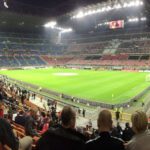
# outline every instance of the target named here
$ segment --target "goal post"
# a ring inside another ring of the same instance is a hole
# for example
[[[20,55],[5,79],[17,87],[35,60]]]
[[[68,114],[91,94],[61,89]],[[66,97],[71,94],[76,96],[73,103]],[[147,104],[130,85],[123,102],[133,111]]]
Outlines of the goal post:
[[[146,80],[145,78],[146,82],[150,82],[150,74],[149,74],[147,75],[146,76]]]

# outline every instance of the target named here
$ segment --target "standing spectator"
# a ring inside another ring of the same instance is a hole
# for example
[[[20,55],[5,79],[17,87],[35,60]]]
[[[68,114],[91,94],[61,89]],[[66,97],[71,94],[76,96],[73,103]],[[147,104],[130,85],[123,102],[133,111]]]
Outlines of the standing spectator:
[[[78,107],[78,113],[80,116],[81,111],[80,107],[79,109]]]
[[[131,139],[134,135],[134,133],[131,127],[130,128],[130,124],[127,122],[125,125],[125,129],[123,131],[122,139],[126,142],[130,141]]]
[[[121,126],[120,125],[119,121],[117,124],[117,129],[120,135],[122,135],[123,131]]]
[[[117,109],[115,113],[116,113],[116,120],[117,122],[120,118],[120,112],[118,108]]]
[[[84,108],[82,112],[83,117],[85,117],[85,114],[86,110]]]
[[[99,137],[95,139],[88,142],[87,142],[86,146],[86,150],[101,150],[99,149],[104,150],[124,150],[124,142],[121,140],[117,138],[115,138],[110,135],[110,131],[112,127],[112,118],[111,113],[107,110],[102,110],[104,111],[100,112],[97,123],[98,123],[99,133],[100,131]]]
[[[34,94],[33,92],[33,98],[35,101],[36,96],[35,92]]]
[[[137,111],[133,114],[132,114],[131,118],[133,129],[134,133],[135,131],[135,136],[130,140],[126,146],[126,149],[129,150],[150,150],[150,132],[146,129],[148,129],[148,119],[146,115],[147,114],[141,111]]]
[[[142,99],[142,107],[146,106],[145,105],[144,101]]]

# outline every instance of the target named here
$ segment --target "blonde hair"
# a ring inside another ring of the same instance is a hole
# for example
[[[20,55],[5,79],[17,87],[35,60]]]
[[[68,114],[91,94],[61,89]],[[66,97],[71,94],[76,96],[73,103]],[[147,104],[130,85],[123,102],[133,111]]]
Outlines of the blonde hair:
[[[136,133],[140,133],[145,131],[147,129],[148,123],[148,119],[146,115],[147,114],[141,111],[136,111],[136,112],[132,114],[131,118],[133,129]]]

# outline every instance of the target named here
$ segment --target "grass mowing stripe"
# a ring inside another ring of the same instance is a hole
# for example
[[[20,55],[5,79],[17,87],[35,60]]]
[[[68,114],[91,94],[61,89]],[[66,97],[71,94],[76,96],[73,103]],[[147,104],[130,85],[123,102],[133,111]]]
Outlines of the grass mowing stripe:
[[[145,82],[145,76],[149,73],[132,73],[128,72],[106,71],[95,71],[83,70],[61,69],[55,69],[49,68],[51,69],[26,70],[5,71],[1,71],[0,73],[5,74],[16,79],[26,82],[38,85],[38,86],[58,91],[58,92],[65,93],[69,95],[90,99],[94,101],[96,101],[100,100],[101,102],[112,103],[121,103],[136,95],[147,87],[149,86],[149,82]],[[76,76],[55,76],[54,73],[75,73],[78,75]],[[112,98],[112,93],[114,96],[113,100]]]

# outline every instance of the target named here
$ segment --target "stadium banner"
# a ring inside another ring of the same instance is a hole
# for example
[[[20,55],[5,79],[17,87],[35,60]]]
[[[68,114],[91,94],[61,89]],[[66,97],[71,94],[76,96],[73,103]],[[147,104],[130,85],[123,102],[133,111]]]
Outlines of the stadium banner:
[[[109,28],[112,29],[124,28],[124,20],[119,20],[117,21],[113,21],[109,22]]]

